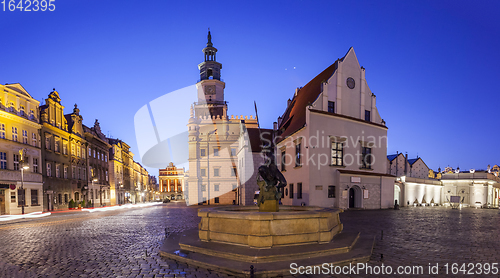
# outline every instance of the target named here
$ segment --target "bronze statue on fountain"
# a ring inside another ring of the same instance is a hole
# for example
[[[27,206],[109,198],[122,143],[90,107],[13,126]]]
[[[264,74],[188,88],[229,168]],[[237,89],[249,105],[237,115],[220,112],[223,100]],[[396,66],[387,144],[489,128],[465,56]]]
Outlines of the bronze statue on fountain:
[[[276,165],[272,162],[268,165],[263,165],[258,168],[257,181],[259,188],[259,195],[257,199],[258,206],[260,212],[275,212],[279,211],[279,201],[282,197],[281,194],[280,189],[286,186],[287,182],[282,173],[278,170]]]

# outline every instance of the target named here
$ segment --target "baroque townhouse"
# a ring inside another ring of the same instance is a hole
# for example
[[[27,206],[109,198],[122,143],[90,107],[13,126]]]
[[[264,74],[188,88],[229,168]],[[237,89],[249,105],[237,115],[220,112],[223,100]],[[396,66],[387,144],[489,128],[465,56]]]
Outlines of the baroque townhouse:
[[[40,129],[38,109],[39,102],[32,97],[19,83],[0,85],[1,92],[0,95],[0,214],[21,214],[23,205],[25,213],[36,212],[41,212],[44,204],[43,193],[42,174],[42,155],[40,147]],[[21,153],[24,148],[24,157]]]
[[[88,192],[87,197],[89,201],[92,201],[93,206],[108,206],[115,203],[112,200],[116,199],[114,190],[111,190],[111,186],[109,178],[109,168],[108,157],[111,146],[108,142],[108,140],[102,132],[98,120],[96,120],[93,127],[88,127],[84,125],[83,127],[87,144],[87,157],[89,173],[88,177]]]

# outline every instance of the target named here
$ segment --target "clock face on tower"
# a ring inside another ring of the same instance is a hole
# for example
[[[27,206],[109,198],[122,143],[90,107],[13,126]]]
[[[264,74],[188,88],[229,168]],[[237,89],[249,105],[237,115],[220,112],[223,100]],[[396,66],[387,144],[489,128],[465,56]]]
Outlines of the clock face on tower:
[[[352,77],[348,77],[350,78],[347,78],[346,83],[348,87],[348,88],[353,89],[354,89],[355,85],[355,81]]]
[[[209,85],[205,86],[205,94],[210,95],[214,94],[216,93],[215,86],[216,85]]]

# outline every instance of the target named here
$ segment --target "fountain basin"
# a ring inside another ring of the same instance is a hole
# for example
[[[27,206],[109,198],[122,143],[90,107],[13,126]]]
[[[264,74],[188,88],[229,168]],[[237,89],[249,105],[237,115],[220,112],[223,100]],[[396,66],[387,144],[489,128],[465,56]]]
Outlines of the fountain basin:
[[[280,212],[260,212],[258,207],[248,206],[250,207],[216,207],[199,209],[198,214],[201,219],[199,226],[199,240],[207,242],[218,242],[246,246],[253,248],[269,248],[305,244],[321,244],[330,242],[334,236],[342,231],[343,227],[339,215],[344,210],[329,208],[285,206],[280,206]]]

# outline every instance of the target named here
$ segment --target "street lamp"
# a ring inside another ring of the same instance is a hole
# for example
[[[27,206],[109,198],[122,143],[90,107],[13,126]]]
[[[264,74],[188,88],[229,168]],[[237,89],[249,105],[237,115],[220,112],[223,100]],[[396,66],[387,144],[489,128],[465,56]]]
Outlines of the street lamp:
[[[26,156],[26,150],[27,149],[23,148],[19,150],[19,153],[21,157],[20,161],[21,171],[21,192],[23,193],[22,196],[22,214],[24,214],[25,200],[24,184],[24,180],[23,176],[24,174],[24,170],[25,170],[29,169],[29,165],[24,161]]]
[[[212,131],[207,133],[207,204],[210,205],[210,182],[209,178],[210,174],[209,159],[210,148],[209,145],[209,136],[213,134],[218,130],[216,129]]]
[[[96,182],[99,180],[94,176],[92,179],[92,190],[94,190],[94,182]],[[92,200],[92,207],[94,207],[94,200]]]

